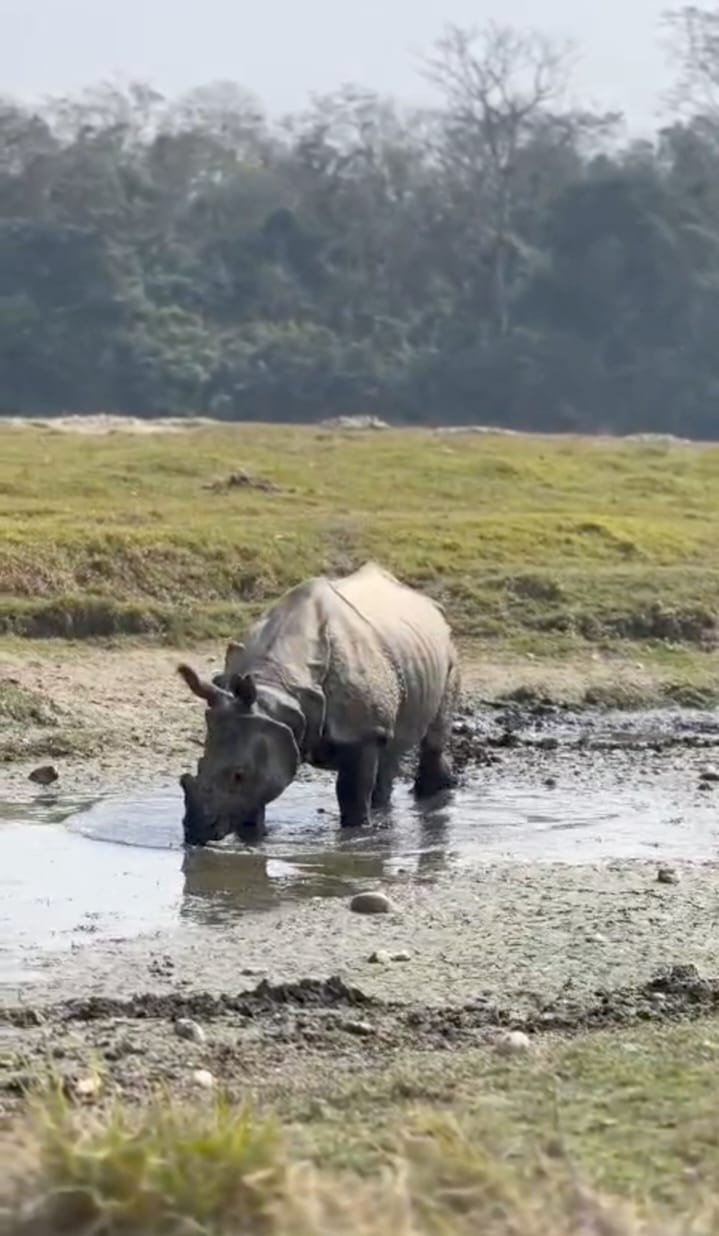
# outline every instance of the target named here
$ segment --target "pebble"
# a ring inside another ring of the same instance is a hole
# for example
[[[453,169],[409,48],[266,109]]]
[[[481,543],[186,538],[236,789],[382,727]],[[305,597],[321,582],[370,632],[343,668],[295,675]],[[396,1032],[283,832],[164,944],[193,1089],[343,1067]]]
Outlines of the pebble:
[[[379,914],[392,912],[392,904],[389,899],[385,894],[377,892],[364,892],[356,895],[351,899],[349,908],[352,911],[363,914]]]
[[[213,1075],[209,1070],[203,1069],[198,1069],[193,1071],[192,1076],[193,1081],[199,1086],[204,1089],[209,1090],[213,1088],[215,1084],[215,1079]]]
[[[348,1020],[343,1023],[343,1027],[347,1032],[359,1036],[366,1037],[374,1035],[374,1027],[369,1023],[365,1021],[355,1020]]]
[[[373,952],[368,959],[370,963],[383,965],[387,965],[396,962],[409,962],[411,959],[411,954],[406,951],[401,951],[393,953],[383,949],[380,949]]]
[[[544,783],[545,787],[551,789],[556,788],[557,784],[556,778],[550,776],[545,779]]]
[[[504,1033],[497,1038],[495,1042],[495,1046],[498,1053],[505,1056],[517,1055],[524,1054],[530,1051],[532,1046],[530,1037],[523,1031],[514,1030]]]
[[[42,785],[49,785],[58,780],[59,774],[54,766],[50,765],[45,765],[37,768],[30,772],[28,779],[33,782]]]
[[[388,951],[380,949],[371,954],[368,959],[370,963],[382,965],[386,965],[390,963],[392,959],[391,955]]]
[[[664,884],[678,884],[680,881],[680,874],[676,869],[666,866],[658,867],[657,874],[657,882]]]
[[[181,1018],[174,1022],[174,1030],[177,1037],[199,1044],[204,1044],[206,1041],[206,1034],[200,1025],[191,1019]]]
[[[699,778],[704,781],[709,782],[719,782],[719,770],[714,766],[707,766],[699,770]]]
[[[91,1099],[98,1095],[102,1087],[101,1079],[95,1075],[89,1075],[72,1080],[69,1084],[69,1089],[75,1097],[83,1099]]]

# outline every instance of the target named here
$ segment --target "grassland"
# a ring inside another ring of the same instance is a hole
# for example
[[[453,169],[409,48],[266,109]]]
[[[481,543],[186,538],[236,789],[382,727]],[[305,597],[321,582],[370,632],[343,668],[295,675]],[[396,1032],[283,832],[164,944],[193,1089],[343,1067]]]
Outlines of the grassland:
[[[44,428],[0,429],[0,626],[8,667],[0,676],[0,760],[103,751],[103,776],[115,758],[134,778],[142,752],[152,764],[188,746],[196,713],[177,708],[173,653],[156,645],[222,640],[283,589],[313,571],[348,569],[371,556],[441,599],[462,642],[483,658],[483,692],[544,687],[546,664],[580,667],[556,679],[574,702],[616,700],[614,673],[629,704],[661,697],[688,703],[719,698],[719,658],[715,649],[719,586],[719,448],[652,442],[611,442],[415,432],[339,433],[327,429],[241,426],[152,435],[78,436]],[[0,1123],[0,1224],[10,1233],[230,1233],[431,1236],[554,1236],[717,1231],[719,1224],[716,1026],[697,1024],[537,1042],[530,1052],[507,1060],[490,1047],[413,1054],[348,1075],[333,1057],[289,1077],[281,1068],[246,1083],[256,1109],[241,1109],[208,1092],[184,1107],[151,1093],[139,1107],[94,1085],[83,1100],[42,1093],[35,1111]]]
[[[7,1230],[86,1233],[266,1233],[274,1235],[344,1233],[348,1236],[487,1233],[491,1236],[615,1236],[637,1232],[714,1233],[719,1213],[716,1185],[719,1154],[716,1069],[719,1046],[715,1023],[701,1023],[535,1042],[528,1052],[507,1059],[490,1045],[470,1050],[409,1055],[397,1063],[344,1075],[341,1070],[268,1083],[258,1100],[248,1077],[248,1101],[239,1107],[214,1094],[177,1107],[159,1093],[133,1109],[102,1097],[102,1075],[91,1099],[68,1100],[57,1090],[45,1094],[6,1154],[18,1188],[13,1198],[6,1173]]]
[[[91,437],[34,428],[0,430],[0,630],[24,636],[80,637],[125,634],[173,639],[222,635],[303,575],[324,570],[344,570],[371,556],[443,600],[460,638],[493,640],[553,653],[575,642],[659,641],[698,649],[713,638],[719,589],[719,449],[663,443],[397,432],[339,433],[320,428],[236,426],[148,436],[126,433]]]

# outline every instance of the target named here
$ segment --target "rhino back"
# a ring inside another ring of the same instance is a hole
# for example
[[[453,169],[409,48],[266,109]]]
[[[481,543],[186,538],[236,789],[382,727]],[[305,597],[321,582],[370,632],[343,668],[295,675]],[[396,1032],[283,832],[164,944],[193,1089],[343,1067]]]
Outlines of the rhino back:
[[[375,726],[383,726],[394,733],[399,745],[409,745],[421,739],[440,707],[455,654],[448,625],[438,607],[430,599],[405,586],[378,565],[369,562],[352,574],[341,578],[314,577],[291,589],[249,630],[243,650],[231,653],[225,672],[253,673],[263,680],[274,680],[279,672],[284,687],[318,685],[324,690],[327,705],[326,724],[328,736],[337,743],[352,743]]]
[[[370,562],[353,574],[331,582],[339,601],[332,630],[333,693],[340,707],[348,694],[355,710],[366,712],[357,696],[362,696],[371,707],[374,723],[390,724],[399,745],[412,744],[421,738],[441,707],[451,669],[457,660],[450,629],[439,607],[428,597],[402,584],[388,572]]]

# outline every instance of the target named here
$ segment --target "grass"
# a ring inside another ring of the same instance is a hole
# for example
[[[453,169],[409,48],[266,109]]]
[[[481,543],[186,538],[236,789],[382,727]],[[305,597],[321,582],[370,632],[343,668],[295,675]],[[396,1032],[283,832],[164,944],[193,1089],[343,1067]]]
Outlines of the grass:
[[[15,1167],[18,1192],[6,1195],[9,1232],[78,1233],[266,1233],[271,1236],[338,1232],[353,1236],[486,1233],[490,1236],[608,1236],[642,1232],[709,1233],[717,1230],[719,1141],[716,1023],[700,1023],[536,1043],[528,1054],[507,1059],[488,1048],[403,1057],[401,1064],[370,1068],[346,1081],[327,1069],[310,1084],[300,1077],[264,1088],[261,1108],[215,1096],[179,1105],[160,1093],[134,1108],[118,1100],[91,1111],[75,1106],[56,1089],[37,1098],[22,1139],[13,1131],[14,1150],[6,1162]]]
[[[143,437],[127,433],[83,438],[46,429],[0,429],[0,631],[31,637],[136,635],[169,640],[223,636],[301,577],[320,571],[344,571],[373,556],[407,580],[429,591],[444,603],[459,637],[548,650],[589,643],[614,645],[625,640],[701,649],[714,640],[719,580],[719,449],[662,443],[469,435],[445,437],[424,431],[340,434],[319,428],[234,426]],[[248,478],[244,484],[216,484],[241,469]]]

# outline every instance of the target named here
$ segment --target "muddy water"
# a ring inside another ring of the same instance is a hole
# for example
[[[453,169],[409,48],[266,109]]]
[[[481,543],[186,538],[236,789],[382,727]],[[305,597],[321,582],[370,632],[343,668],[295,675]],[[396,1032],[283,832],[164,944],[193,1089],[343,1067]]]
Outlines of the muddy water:
[[[594,728],[587,746],[587,728],[566,719],[543,732],[545,749],[530,743],[502,754],[500,763],[468,772],[461,788],[445,800],[420,809],[404,785],[398,785],[393,809],[362,833],[338,830],[332,779],[317,775],[297,783],[271,808],[269,836],[252,846],[234,840],[214,849],[183,851],[181,835],[182,798],[176,785],[151,786],[130,799],[109,792],[96,800],[74,799],[61,792],[44,791],[20,801],[0,801],[0,985],[23,984],[59,950],[71,950],[90,940],[116,941],[195,926],[223,928],[245,916],[301,899],[341,897],[383,882],[431,882],[444,874],[494,862],[557,862],[587,864],[613,859],[716,860],[719,855],[719,788],[700,787],[700,770],[711,763],[715,731],[709,719],[698,735],[696,719],[671,715],[675,743],[658,750],[670,731],[663,717]]]

